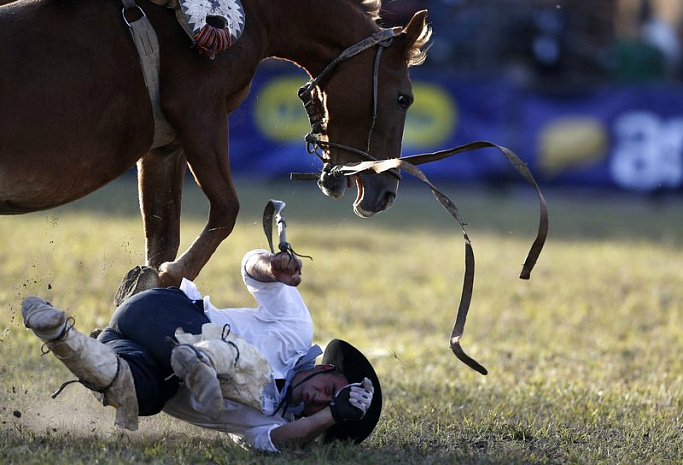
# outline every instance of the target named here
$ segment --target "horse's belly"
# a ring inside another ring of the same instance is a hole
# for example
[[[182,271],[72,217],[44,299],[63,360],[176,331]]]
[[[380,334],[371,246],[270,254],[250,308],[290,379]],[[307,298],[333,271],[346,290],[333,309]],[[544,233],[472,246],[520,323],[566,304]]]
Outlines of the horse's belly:
[[[131,166],[111,163],[96,157],[89,160],[87,155],[80,155],[81,161],[75,160],[73,156],[55,153],[34,153],[21,159],[17,158],[14,165],[4,163],[0,164],[0,214],[18,214],[41,210],[59,206],[80,198],[94,191],[123,174]],[[8,156],[6,151],[2,156]]]
[[[132,41],[121,24],[101,20],[108,17],[120,20],[120,7],[108,2],[47,2],[24,2],[18,8],[4,7],[0,12],[0,42],[13,45],[0,48],[0,214],[21,213],[54,207],[84,196],[124,173],[146,152],[151,143],[154,129],[150,102]]]
[[[153,128],[141,116],[151,112],[149,105],[138,108],[133,100],[120,96],[106,99],[91,97],[80,100],[74,96],[72,105],[53,100],[54,105],[39,107],[33,102],[19,99],[13,100],[20,105],[18,111],[0,112],[0,214],[19,213],[49,208],[67,203],[91,192],[119,176],[131,167],[148,149],[152,140]]]

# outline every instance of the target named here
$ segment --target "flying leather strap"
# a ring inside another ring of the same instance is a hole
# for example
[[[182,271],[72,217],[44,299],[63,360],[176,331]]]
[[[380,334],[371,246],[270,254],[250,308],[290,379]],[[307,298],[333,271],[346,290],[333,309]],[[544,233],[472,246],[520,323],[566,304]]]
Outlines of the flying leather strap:
[[[378,174],[386,171],[400,169],[405,171],[417,178],[429,187],[439,202],[459,224],[463,233],[465,244],[465,269],[463,287],[456,318],[450,340],[450,347],[456,357],[473,369],[485,376],[489,371],[465,353],[460,343],[473,293],[475,265],[474,255],[471,242],[465,228],[465,223],[461,214],[453,202],[433,185],[424,174],[416,165],[441,160],[465,152],[478,149],[491,147],[500,150],[519,173],[534,187],[538,194],[540,203],[540,217],[537,235],[524,263],[520,276],[521,279],[529,279],[532,270],[541,252],[548,234],[548,210],[546,202],[536,182],[526,164],[509,149],[486,141],[476,141],[452,149],[400,158],[377,161],[368,161],[352,164],[335,166],[333,170],[344,176],[352,176],[367,170]],[[302,175],[298,179],[304,179]]]
[[[176,135],[174,130],[165,117],[161,108],[159,87],[160,59],[158,38],[143,10],[132,0],[122,0],[123,8],[122,13],[123,19],[128,27],[138,52],[139,58],[152,107],[154,122],[154,138],[151,148],[157,148],[168,144],[174,140]],[[134,9],[141,15],[137,19],[129,20],[126,13]]]
[[[286,223],[282,212],[286,206],[286,202],[272,199],[267,203],[263,213],[263,228],[268,241],[271,253],[275,253],[272,234],[273,224],[274,219],[277,226],[279,240],[278,247],[279,251],[286,253],[292,256],[304,257],[312,260],[312,257],[297,253],[287,241],[286,234]]]
[[[278,230],[279,242],[278,247],[281,252],[286,252],[290,246],[286,239],[286,224],[282,213],[287,204],[282,201],[271,199],[267,203],[263,213],[263,228],[268,241],[271,253],[275,253],[274,248],[272,235],[273,221],[274,219]]]

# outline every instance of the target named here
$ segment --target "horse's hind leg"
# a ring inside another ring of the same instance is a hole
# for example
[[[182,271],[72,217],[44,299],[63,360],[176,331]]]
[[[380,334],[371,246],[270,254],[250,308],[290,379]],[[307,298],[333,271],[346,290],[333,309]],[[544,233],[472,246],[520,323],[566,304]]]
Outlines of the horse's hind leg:
[[[146,241],[146,265],[157,270],[162,263],[174,260],[177,254],[180,242],[180,222],[182,191],[187,165],[186,158],[180,147],[173,149],[160,148],[152,150],[138,162],[138,176],[140,203]]]
[[[146,239],[146,267],[137,266],[128,272],[119,287],[114,298],[114,303],[118,306],[129,297],[141,291],[161,285],[161,281],[157,270],[161,264],[175,259],[180,244],[180,220],[182,189],[187,166],[186,160],[181,148],[171,149],[158,148],[148,152],[138,163],[138,176],[140,205]]]

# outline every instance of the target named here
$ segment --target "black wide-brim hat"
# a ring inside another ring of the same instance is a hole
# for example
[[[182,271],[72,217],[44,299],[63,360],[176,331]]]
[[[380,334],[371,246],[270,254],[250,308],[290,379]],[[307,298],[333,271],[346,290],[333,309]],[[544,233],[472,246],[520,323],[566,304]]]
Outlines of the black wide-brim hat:
[[[335,368],[345,374],[350,383],[361,382],[366,377],[372,382],[374,390],[372,403],[362,420],[351,420],[338,423],[327,430],[322,436],[324,442],[329,442],[335,440],[351,440],[356,443],[360,443],[371,434],[379,420],[382,406],[382,394],[379,380],[371,364],[363,354],[350,344],[342,340],[334,339],[327,346],[323,355],[322,364],[333,364]]]

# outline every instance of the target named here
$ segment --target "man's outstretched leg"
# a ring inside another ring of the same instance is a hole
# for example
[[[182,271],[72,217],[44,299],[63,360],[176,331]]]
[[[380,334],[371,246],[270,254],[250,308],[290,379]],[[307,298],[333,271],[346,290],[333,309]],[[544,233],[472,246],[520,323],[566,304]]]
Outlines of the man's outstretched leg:
[[[106,405],[114,406],[117,410],[116,425],[130,430],[136,430],[138,426],[138,406],[133,378],[128,364],[106,345],[77,331],[64,313],[38,297],[28,297],[22,304],[22,316],[25,324],[68,369]]]

